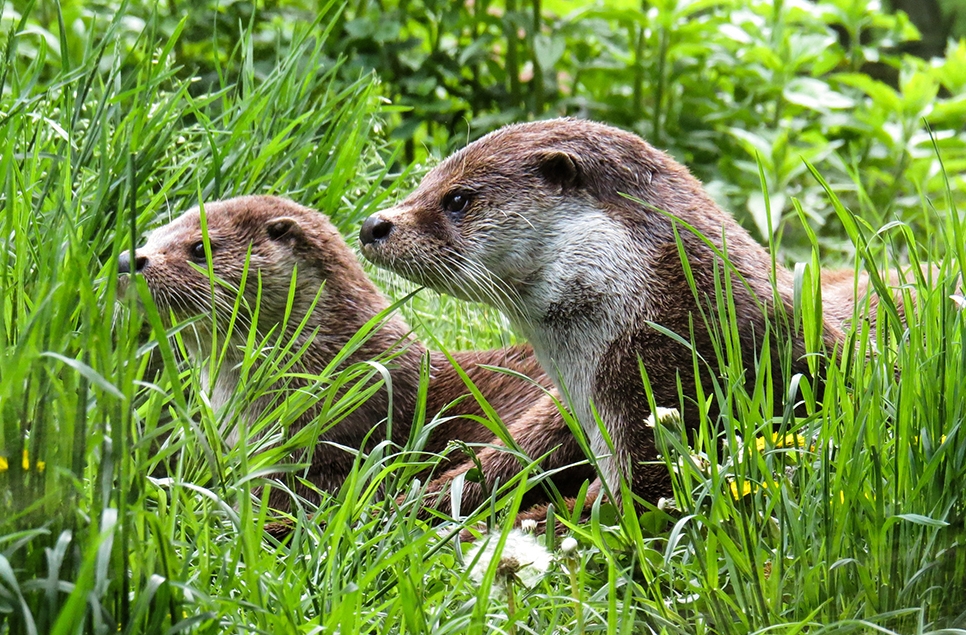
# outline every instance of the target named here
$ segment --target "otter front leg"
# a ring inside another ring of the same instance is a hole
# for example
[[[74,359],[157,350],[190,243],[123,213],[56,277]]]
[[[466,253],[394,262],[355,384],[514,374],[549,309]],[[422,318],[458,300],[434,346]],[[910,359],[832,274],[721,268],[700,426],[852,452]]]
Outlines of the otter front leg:
[[[594,505],[601,494],[602,486],[600,479],[596,478],[589,485],[580,510],[580,515],[575,519],[575,523],[583,525],[588,523],[591,519]],[[536,523],[535,533],[543,533],[547,531],[548,504],[541,504],[530,508],[516,518],[515,524],[520,526],[527,521],[532,521]],[[577,501],[575,497],[569,497],[564,500],[564,510],[573,520]],[[555,526],[555,535],[562,536],[570,532],[569,528],[566,524],[558,522]],[[471,536],[461,534],[461,539],[470,540]],[[562,514],[560,509],[556,513],[558,519]]]
[[[551,480],[563,496],[573,496],[585,481],[594,477],[592,468],[586,464],[584,454],[551,397],[544,397],[519,419],[508,426],[509,433],[527,457],[539,457],[549,453],[540,466],[545,471],[562,470],[553,475]],[[518,475],[524,467],[519,457],[505,449],[500,441],[494,438],[491,442],[492,447],[483,448],[477,455],[486,488],[475,482],[464,482],[459,513],[468,512],[480,506],[484,501],[486,492]],[[451,508],[451,491],[453,480],[477,467],[473,461],[467,460],[445,472],[427,485],[427,492],[432,497],[426,501],[426,505],[448,513]],[[524,497],[522,508],[548,502],[548,497],[542,487],[531,489]]]

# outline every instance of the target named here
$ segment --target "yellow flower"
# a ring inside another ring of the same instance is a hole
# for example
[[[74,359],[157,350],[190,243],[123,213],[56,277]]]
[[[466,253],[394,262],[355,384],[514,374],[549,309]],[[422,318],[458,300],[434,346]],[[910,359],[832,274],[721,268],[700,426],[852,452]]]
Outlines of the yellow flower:
[[[732,496],[735,500],[739,500],[745,496],[749,495],[752,491],[751,483],[747,480],[743,480],[740,490],[737,481],[731,481],[730,485]]]
[[[25,471],[29,471],[30,465],[28,451],[25,449],[22,456],[22,469]],[[0,473],[7,471],[9,468],[9,464],[7,458],[0,455]],[[38,472],[43,472],[45,469],[45,462],[37,460],[35,465]]]
[[[802,447],[806,447],[806,440],[801,434],[787,434],[780,436],[776,433],[772,433],[771,440],[776,448]],[[766,437],[756,437],[756,449],[761,453],[766,447]]]
[[[776,448],[805,448],[814,451],[815,446],[808,444],[806,438],[800,434],[785,434],[771,433],[770,438],[771,444]],[[731,492],[734,499],[738,500],[760,489],[767,489],[767,483],[753,484],[747,479],[743,481],[740,488],[733,477],[728,477]],[[768,446],[769,437],[761,436],[755,438],[755,448],[758,453],[764,452]],[[788,459],[793,462],[797,460],[795,454],[791,454]]]
[[[767,489],[768,485],[764,482],[759,485],[757,484],[753,484],[749,479],[744,479],[739,491],[737,481],[732,480],[730,483],[730,487],[732,495],[735,500],[739,500],[744,497],[760,489]]]

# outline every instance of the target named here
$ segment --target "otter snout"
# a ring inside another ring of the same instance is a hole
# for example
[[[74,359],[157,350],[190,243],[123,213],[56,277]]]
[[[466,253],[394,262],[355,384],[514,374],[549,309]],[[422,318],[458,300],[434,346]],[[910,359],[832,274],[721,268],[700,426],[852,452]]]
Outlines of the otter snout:
[[[385,219],[377,213],[370,216],[362,225],[359,236],[361,244],[365,246],[381,241],[387,238],[394,228],[392,221]]]
[[[118,261],[118,274],[128,274],[132,273],[129,251],[124,251],[119,254]],[[148,260],[146,256],[135,253],[135,272],[140,272],[147,264]]]

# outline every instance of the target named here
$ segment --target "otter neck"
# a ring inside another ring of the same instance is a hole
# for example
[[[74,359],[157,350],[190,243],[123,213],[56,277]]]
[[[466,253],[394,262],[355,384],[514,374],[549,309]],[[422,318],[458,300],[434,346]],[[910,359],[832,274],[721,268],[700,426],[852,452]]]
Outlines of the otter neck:
[[[246,361],[248,330],[235,326],[229,342],[220,336],[213,342],[211,330],[204,321],[196,322],[183,331],[185,347],[193,366],[199,370],[201,386],[212,408],[227,425],[241,417],[251,423],[257,420],[278,394],[259,388],[263,395],[251,394],[254,387],[244,387],[245,377],[256,379],[261,364],[286,363],[288,357],[299,355],[298,359],[283,379],[287,391],[306,388],[312,381],[291,373],[319,373],[333,362],[349,341],[382,307],[373,305],[371,312],[340,312],[337,318],[327,320],[325,312],[312,312],[299,331],[300,319],[289,319],[289,326],[280,333],[280,325],[257,327],[253,345],[265,347],[263,352],[255,351],[250,361]],[[375,327],[366,340],[344,358],[335,371],[343,369],[353,364],[387,358],[387,354],[398,353],[385,362],[391,383],[391,403],[389,387],[384,387],[323,435],[323,439],[353,447],[376,425],[386,421],[392,407],[392,436],[394,441],[406,441],[412,421],[419,385],[420,361],[425,353],[425,347],[409,334],[410,328],[397,316]],[[227,431],[229,444],[234,445],[238,439],[237,425]],[[307,421],[317,415],[318,408],[314,407],[301,418]],[[290,352],[279,358],[276,352],[284,348]],[[377,373],[372,381],[382,379]]]
[[[601,360],[613,341],[634,326],[647,312],[650,263],[643,252],[630,244],[630,238],[624,228],[601,212],[584,213],[578,223],[571,220],[552,234],[547,246],[548,262],[519,293],[524,314],[509,315],[514,328],[529,340],[541,365],[565,397],[589,439],[607,483],[615,487],[617,469],[599,429],[594,409],[606,425],[609,417],[606,404],[597,399],[595,388]]]

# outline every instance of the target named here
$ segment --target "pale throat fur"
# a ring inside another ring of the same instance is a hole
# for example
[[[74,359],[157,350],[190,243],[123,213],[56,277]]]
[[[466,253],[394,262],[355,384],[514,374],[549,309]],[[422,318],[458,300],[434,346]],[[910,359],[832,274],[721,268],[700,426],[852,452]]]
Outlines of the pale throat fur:
[[[541,364],[553,380],[573,411],[590,442],[605,482],[615,488],[618,468],[601,432],[598,417],[605,421],[614,418],[598,391],[601,359],[614,341],[642,319],[656,318],[648,314],[649,265],[646,254],[634,249],[624,228],[600,209],[585,202],[567,201],[557,207],[553,215],[545,215],[545,226],[540,229],[542,250],[532,255],[540,264],[529,262],[525,268],[533,273],[514,286],[524,315],[505,310],[514,328],[530,342]],[[534,217],[522,210],[515,213],[525,220]],[[641,425],[647,413],[641,413]]]

